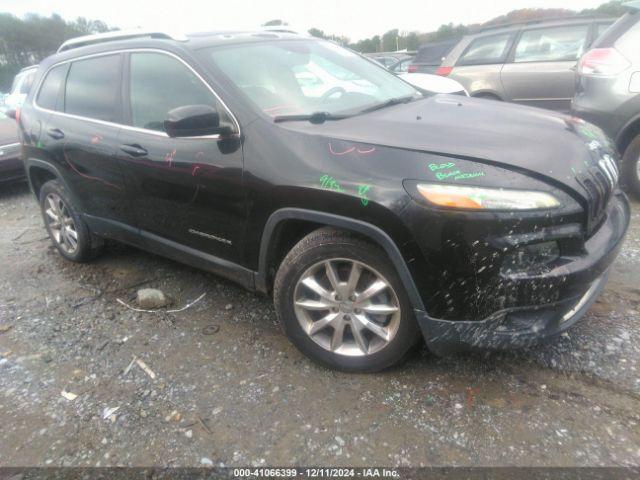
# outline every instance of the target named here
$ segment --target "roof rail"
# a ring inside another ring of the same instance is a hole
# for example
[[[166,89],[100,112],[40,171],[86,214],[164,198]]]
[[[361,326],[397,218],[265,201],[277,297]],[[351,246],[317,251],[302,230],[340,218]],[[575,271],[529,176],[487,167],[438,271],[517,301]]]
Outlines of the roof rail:
[[[274,25],[270,26],[261,26],[259,30],[261,31],[277,33],[285,33],[301,35],[306,35],[306,33],[303,33],[298,29],[288,25]]]
[[[135,29],[133,30],[123,30],[83,36],[78,37],[67,40],[58,48],[57,52],[61,52],[84,46],[119,40],[138,38],[150,38],[169,39],[179,41],[186,41],[187,37],[183,35],[170,34],[170,33],[160,31]]]
[[[609,20],[615,20],[615,17],[604,15],[572,15],[568,16],[562,16],[554,18],[544,18],[529,20],[514,22],[509,22],[472,28],[469,30],[469,34],[475,34],[497,29],[519,26],[533,25],[542,23],[573,20],[577,21],[582,20],[596,20],[600,19]]]

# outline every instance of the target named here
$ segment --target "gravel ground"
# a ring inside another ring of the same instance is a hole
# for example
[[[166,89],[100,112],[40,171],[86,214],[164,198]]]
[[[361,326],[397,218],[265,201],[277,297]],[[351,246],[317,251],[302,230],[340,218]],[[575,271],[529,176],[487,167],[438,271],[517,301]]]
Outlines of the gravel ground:
[[[564,335],[543,346],[523,351],[462,355],[441,360],[422,350],[400,368],[376,375],[340,374],[315,365],[299,353],[281,333],[270,301],[214,276],[129,247],[112,245],[92,264],[75,265],[61,259],[47,239],[37,205],[24,185],[0,190],[0,466],[115,466],[284,465],[419,466],[428,465],[615,466],[640,464],[640,269],[640,204],[634,203],[632,227],[605,292],[583,320]],[[140,286],[161,288],[178,309],[206,293],[202,300],[181,313],[137,313],[121,305],[116,299],[131,303]]]

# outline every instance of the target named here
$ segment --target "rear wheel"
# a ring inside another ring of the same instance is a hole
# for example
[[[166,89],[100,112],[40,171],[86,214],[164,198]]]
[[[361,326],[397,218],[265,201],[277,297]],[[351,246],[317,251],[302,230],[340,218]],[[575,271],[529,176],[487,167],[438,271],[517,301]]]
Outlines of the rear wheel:
[[[85,262],[93,258],[98,252],[103,243],[101,239],[93,237],[88,227],[72,203],[70,194],[58,180],[52,180],[45,183],[40,190],[40,204],[44,222],[50,237],[59,252],[64,258],[76,262]]]
[[[622,165],[623,181],[632,195],[636,198],[640,200],[640,135],[635,137],[635,138],[627,148],[623,156]]]
[[[311,233],[297,244],[284,259],[277,273],[274,288],[274,301],[278,315],[289,338],[306,355],[327,366],[346,371],[377,371],[399,363],[420,339],[419,330],[410,304],[394,267],[380,248],[342,231],[325,228]]]

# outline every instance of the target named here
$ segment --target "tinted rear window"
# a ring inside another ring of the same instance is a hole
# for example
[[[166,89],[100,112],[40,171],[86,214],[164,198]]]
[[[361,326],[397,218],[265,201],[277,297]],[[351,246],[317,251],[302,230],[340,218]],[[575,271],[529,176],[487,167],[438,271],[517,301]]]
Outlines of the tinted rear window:
[[[458,43],[458,39],[454,41],[437,43],[423,46],[421,46],[415,58],[414,63],[430,65],[440,65],[444,57],[446,57],[453,48]]]
[[[106,121],[115,122],[119,121],[120,89],[120,55],[109,55],[85,60],[74,61],[71,65],[66,84],[65,103],[65,113]]]
[[[613,47],[619,38],[623,35],[640,20],[640,12],[631,12],[624,15],[619,19],[597,39],[592,46],[594,48],[608,48]]]
[[[52,110],[58,110],[58,100],[61,88],[66,76],[69,65],[65,64],[52,68],[47,75],[37,96],[37,104],[41,107]]]

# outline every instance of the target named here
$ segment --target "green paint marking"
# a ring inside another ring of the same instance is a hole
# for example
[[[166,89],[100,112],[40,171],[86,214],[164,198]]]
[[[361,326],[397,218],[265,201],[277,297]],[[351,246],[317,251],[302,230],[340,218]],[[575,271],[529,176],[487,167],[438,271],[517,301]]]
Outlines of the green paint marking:
[[[326,174],[320,177],[320,184],[321,188],[322,188],[338,192],[344,192],[344,191],[337,181],[332,177]]]
[[[367,206],[369,202],[369,197],[368,199],[367,194],[371,188],[371,185],[358,185],[358,195],[360,199],[363,206]]]
[[[429,164],[429,169],[432,171],[443,170],[453,168],[456,164],[452,162],[448,162],[448,163],[439,164],[435,164],[433,163]]]
[[[472,173],[462,173],[454,177],[454,180],[468,179],[473,178],[486,176],[484,172],[474,172]]]
[[[44,144],[42,141],[38,140],[38,143],[37,141],[36,147],[40,149],[44,148],[45,145]]]
[[[460,170],[454,170],[456,171],[441,173],[436,173],[436,177],[438,180],[442,180],[453,176],[459,175],[461,174]]]

